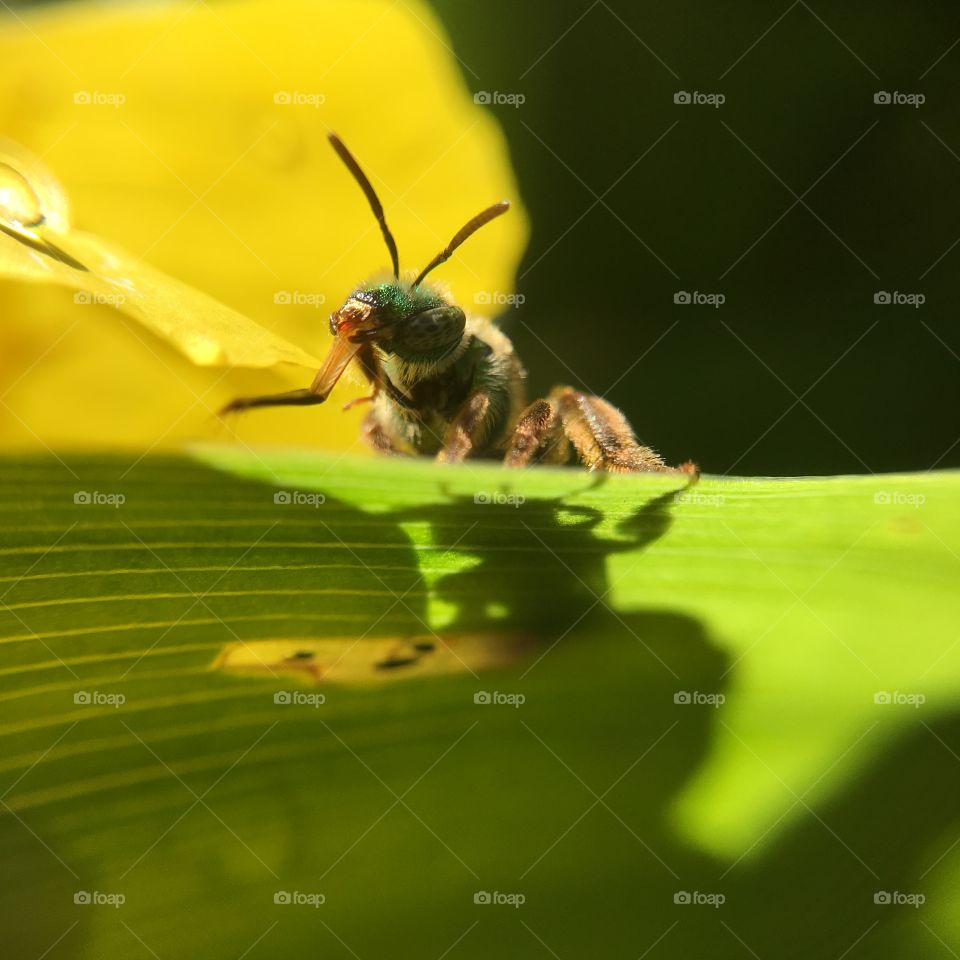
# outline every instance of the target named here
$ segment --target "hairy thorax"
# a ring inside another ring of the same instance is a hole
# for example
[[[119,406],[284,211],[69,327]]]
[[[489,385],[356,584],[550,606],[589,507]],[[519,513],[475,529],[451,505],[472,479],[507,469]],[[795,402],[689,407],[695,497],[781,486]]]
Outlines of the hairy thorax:
[[[449,424],[472,392],[482,390],[489,395],[496,409],[485,444],[491,452],[498,449],[515,422],[524,404],[523,383],[524,372],[507,338],[488,321],[470,318],[460,343],[445,356],[426,362],[413,363],[393,353],[377,349],[377,359],[384,382],[375,400],[372,415],[398,451],[431,455],[442,448]]]

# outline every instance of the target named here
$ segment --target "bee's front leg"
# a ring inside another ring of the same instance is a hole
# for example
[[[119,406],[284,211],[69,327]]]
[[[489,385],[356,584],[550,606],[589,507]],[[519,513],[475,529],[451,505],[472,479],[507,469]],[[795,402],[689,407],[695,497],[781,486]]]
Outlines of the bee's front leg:
[[[537,399],[523,411],[515,427],[504,457],[504,465],[511,467],[523,467],[535,463],[565,463],[569,458],[570,444],[563,430],[562,422],[556,401],[551,399]]]
[[[275,406],[293,406],[314,405],[323,403],[326,398],[309,389],[300,389],[282,393],[249,397],[238,398],[230,402],[220,410],[220,416],[244,411],[255,408]]]
[[[413,452],[405,446],[388,424],[384,422],[376,406],[367,413],[362,422],[361,429],[361,436],[374,451],[381,454],[409,454]]]
[[[448,427],[442,448],[437,455],[437,463],[461,463],[476,448],[481,447],[489,432],[491,411],[493,407],[492,399],[489,393],[482,390],[475,390],[467,398]]]

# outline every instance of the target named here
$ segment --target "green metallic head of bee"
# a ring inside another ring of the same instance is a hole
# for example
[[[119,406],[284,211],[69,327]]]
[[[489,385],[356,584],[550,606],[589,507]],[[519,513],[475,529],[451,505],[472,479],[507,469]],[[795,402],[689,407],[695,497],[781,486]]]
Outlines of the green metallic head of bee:
[[[454,348],[462,336],[465,325],[465,314],[461,308],[448,302],[440,292],[428,286],[408,286],[398,281],[381,283],[354,289],[340,309],[331,314],[330,329],[334,336],[344,335],[352,343],[376,343],[385,353],[394,353],[409,361],[435,358]]]
[[[439,359],[455,348],[462,338],[466,320],[464,312],[435,288],[423,284],[425,277],[435,268],[447,260],[460,245],[479,228],[507,211],[510,202],[500,200],[474,217],[457,232],[447,246],[439,253],[409,282],[401,280],[396,243],[387,224],[382,206],[370,182],[351,153],[335,134],[329,133],[329,141],[364,192],[379,226],[391,258],[393,279],[386,282],[376,282],[356,288],[330,317],[330,330],[335,339],[335,345],[314,382],[313,390],[326,396],[360,346],[371,343],[386,354],[393,354],[410,363],[428,362]]]

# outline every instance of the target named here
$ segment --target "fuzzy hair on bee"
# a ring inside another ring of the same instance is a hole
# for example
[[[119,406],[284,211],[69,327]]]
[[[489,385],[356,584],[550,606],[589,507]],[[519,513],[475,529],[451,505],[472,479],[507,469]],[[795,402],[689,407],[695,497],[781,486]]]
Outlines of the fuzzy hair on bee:
[[[640,444],[623,414],[604,399],[566,386],[555,387],[547,397],[527,403],[525,388],[526,372],[508,337],[488,319],[467,315],[443,285],[423,282],[429,273],[448,259],[471,234],[509,210],[509,201],[498,201],[469,220],[421,271],[401,273],[396,243],[388,227],[382,205],[359,164],[337,135],[329,134],[330,143],[361,188],[380,227],[392,264],[392,272],[377,275],[354,289],[329,319],[333,345],[310,387],[279,394],[240,398],[226,405],[224,413],[269,406],[322,404],[349,364],[355,363],[370,386],[370,394],[350,403],[370,403],[362,427],[364,439],[383,454],[431,456],[441,463],[458,463],[470,458],[498,459],[510,467],[577,462],[596,472],[670,472],[696,476],[697,468],[691,462],[672,468],[653,450]]]

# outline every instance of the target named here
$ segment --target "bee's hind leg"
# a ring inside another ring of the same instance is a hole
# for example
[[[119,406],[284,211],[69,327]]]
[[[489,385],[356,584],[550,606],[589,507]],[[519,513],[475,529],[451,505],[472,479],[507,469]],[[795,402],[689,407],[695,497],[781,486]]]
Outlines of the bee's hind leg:
[[[535,401],[521,416],[505,459],[506,465],[521,466],[531,462],[557,462],[569,448],[564,449],[563,440],[569,441],[581,462],[590,470],[617,473],[642,472],[662,472],[679,473],[694,477],[698,475],[698,468],[689,462],[677,467],[669,467],[654,450],[639,444],[628,422],[620,411],[602,398],[562,386],[553,389],[546,400]]]

